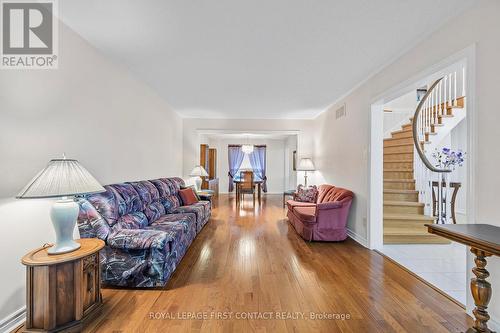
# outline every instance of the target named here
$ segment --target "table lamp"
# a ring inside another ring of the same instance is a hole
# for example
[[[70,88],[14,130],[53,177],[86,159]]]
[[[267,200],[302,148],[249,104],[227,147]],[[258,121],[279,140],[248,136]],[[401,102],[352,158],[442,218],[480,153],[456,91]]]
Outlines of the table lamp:
[[[56,236],[56,243],[47,250],[48,254],[58,254],[71,252],[80,248],[80,244],[73,240],[73,232],[79,212],[79,205],[74,201],[74,196],[92,193],[104,192],[105,190],[99,183],[77,160],[63,158],[51,160],[43,170],[36,175],[22,191],[18,194],[16,198],[24,199],[39,198],[59,198],[52,206],[50,214]]]
[[[198,165],[194,167],[189,176],[191,177],[195,177],[195,183],[196,191],[200,191],[201,190],[202,178],[200,177],[204,177],[208,176],[208,174],[206,170],[200,165]]]
[[[315,171],[315,167],[313,162],[311,158],[302,158],[299,163],[298,167],[297,168],[298,171],[304,171],[304,186],[307,187],[307,172],[310,171]]]

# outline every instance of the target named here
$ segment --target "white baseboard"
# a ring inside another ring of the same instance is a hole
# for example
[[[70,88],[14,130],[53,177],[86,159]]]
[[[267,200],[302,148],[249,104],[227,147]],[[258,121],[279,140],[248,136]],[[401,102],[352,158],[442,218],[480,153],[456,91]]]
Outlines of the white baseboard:
[[[367,239],[348,228],[347,229],[347,233],[349,237],[363,246],[367,248],[369,248]]]
[[[26,309],[27,308],[23,307],[8,316],[0,321],[0,333],[7,333],[12,331],[24,322],[26,318]]]

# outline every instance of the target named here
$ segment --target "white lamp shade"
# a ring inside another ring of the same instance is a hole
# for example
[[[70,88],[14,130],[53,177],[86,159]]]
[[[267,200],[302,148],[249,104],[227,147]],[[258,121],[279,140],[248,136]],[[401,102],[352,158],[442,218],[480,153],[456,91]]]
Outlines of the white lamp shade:
[[[302,158],[299,163],[297,170],[302,171],[314,171],[315,169],[314,163],[313,162],[311,158]]]
[[[208,174],[206,170],[200,165],[196,165],[192,170],[190,174],[191,177],[204,177],[208,176]]]
[[[105,190],[93,176],[76,160],[63,158],[65,159],[54,159],[49,162],[47,166],[32,179],[29,183],[17,196],[17,198],[43,198],[62,197],[86,194],[91,193],[104,192]]]

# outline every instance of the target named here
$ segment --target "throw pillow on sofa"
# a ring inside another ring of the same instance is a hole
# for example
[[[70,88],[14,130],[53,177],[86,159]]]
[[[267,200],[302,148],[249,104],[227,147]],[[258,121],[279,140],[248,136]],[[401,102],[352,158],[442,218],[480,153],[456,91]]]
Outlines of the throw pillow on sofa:
[[[294,199],[295,201],[304,202],[315,203],[317,200],[318,194],[318,190],[317,186],[313,186],[305,187],[303,185],[299,185],[295,194]]]
[[[189,186],[182,186],[180,187],[181,191],[183,189],[192,189],[198,201],[202,200],[201,199],[198,193],[197,192],[196,187],[193,185]]]
[[[191,188],[185,188],[187,189],[183,189],[179,190],[179,194],[183,203],[184,206],[187,206],[192,205],[198,202],[199,201],[196,196],[193,189]]]

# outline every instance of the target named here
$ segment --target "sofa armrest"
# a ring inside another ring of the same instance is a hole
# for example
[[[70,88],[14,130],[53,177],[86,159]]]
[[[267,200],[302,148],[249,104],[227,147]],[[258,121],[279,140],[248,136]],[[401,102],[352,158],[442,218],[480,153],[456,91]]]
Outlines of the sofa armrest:
[[[316,216],[317,224],[318,228],[323,229],[330,229],[345,228],[352,200],[352,197],[347,197],[342,200],[338,201],[322,203],[317,205]]]
[[[157,230],[133,229],[119,229],[121,230],[114,231],[108,236],[107,243],[109,246],[115,249],[130,250],[156,250],[163,253],[166,252],[168,245],[168,237],[166,232]]]
[[[342,202],[335,201],[337,202],[329,202],[321,203],[317,204],[317,210],[321,210],[336,209],[340,208],[344,205],[343,204]]]

